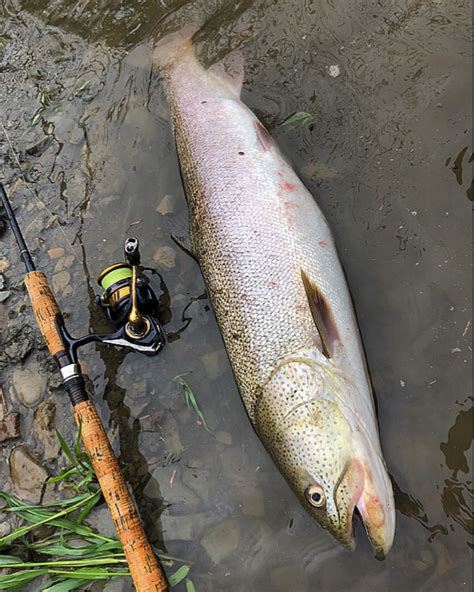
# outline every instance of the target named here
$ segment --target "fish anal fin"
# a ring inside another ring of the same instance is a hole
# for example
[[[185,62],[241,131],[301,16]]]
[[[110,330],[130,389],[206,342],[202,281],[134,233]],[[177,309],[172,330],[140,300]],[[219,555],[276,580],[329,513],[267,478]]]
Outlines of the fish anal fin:
[[[235,50],[231,52],[222,60],[210,66],[209,71],[227,84],[238,98],[240,98],[242,88],[244,79],[244,58],[240,51]]]
[[[334,344],[339,338],[337,329],[331,309],[325,297],[319,289],[309,278],[305,272],[301,269],[301,275],[306,294],[311,312],[321,340],[323,354],[328,358],[333,357],[334,351]]]
[[[256,120],[254,123],[254,127],[257,135],[258,142],[261,147],[264,151],[268,151],[272,148],[274,144],[273,139],[269,132],[266,128],[260,121]]]

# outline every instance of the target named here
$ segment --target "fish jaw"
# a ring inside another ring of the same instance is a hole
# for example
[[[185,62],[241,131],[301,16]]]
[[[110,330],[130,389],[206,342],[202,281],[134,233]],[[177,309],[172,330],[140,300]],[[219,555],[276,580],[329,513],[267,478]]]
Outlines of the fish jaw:
[[[395,531],[395,510],[392,486],[382,457],[378,457],[373,461],[364,463],[365,480],[363,490],[356,504],[357,509],[378,559],[384,559],[392,547]]]
[[[381,455],[367,438],[357,416],[347,411],[353,385],[340,374],[331,363],[316,351],[313,355],[289,356],[279,364],[263,387],[256,404],[254,420],[257,431],[286,479],[310,515],[339,542],[351,549],[355,548],[353,532],[353,518],[356,507],[362,518],[370,540],[378,556],[385,555],[391,547],[394,531],[393,494]],[[315,507],[307,495],[315,485],[324,492],[324,506]]]

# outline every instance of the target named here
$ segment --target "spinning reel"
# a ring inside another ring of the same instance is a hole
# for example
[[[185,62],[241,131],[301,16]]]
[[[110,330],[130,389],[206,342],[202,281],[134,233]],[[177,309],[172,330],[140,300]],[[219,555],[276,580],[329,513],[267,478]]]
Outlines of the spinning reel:
[[[126,239],[124,249],[125,261],[105,268],[99,275],[97,280],[104,292],[96,298],[97,303],[117,330],[109,334],[99,334],[93,333],[77,339],[72,338],[67,332],[63,324],[61,328],[63,336],[70,348],[71,355],[77,360],[77,349],[81,346],[91,342],[100,342],[129,348],[151,356],[159,353],[165,343],[165,334],[158,318],[158,310],[159,302],[151,286],[149,277],[144,273],[145,269],[140,264],[139,242],[137,238],[132,237]]]

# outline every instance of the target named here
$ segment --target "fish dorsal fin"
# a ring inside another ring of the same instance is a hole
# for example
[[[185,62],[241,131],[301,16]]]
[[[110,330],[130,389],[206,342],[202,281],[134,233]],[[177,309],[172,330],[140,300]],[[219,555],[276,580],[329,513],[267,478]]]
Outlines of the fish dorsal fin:
[[[338,338],[337,328],[329,305],[325,297],[316,285],[310,280],[305,272],[301,269],[301,275],[307,298],[314,321],[321,339],[322,349],[324,355],[328,358],[332,358],[334,351],[334,343]]]
[[[228,85],[236,96],[240,98],[244,77],[244,58],[240,51],[232,51],[223,59],[210,67],[209,71]]]

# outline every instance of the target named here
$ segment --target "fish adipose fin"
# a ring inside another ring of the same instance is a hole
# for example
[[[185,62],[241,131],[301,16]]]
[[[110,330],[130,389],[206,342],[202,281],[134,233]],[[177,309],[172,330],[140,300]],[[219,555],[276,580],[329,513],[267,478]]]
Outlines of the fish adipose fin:
[[[311,312],[321,340],[323,354],[328,358],[332,358],[334,351],[334,343],[338,338],[338,334],[334,319],[328,303],[324,296],[315,284],[311,281],[303,270],[301,270],[301,275],[306,294]]]
[[[231,51],[224,59],[209,67],[209,72],[227,84],[238,98],[240,98],[244,77],[244,59],[242,54],[238,51]]]

